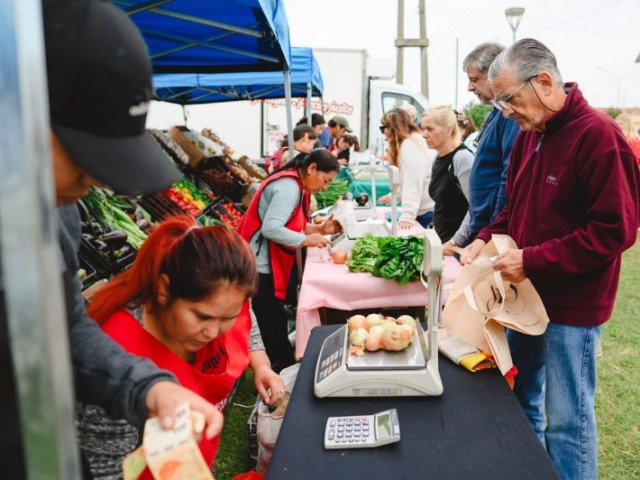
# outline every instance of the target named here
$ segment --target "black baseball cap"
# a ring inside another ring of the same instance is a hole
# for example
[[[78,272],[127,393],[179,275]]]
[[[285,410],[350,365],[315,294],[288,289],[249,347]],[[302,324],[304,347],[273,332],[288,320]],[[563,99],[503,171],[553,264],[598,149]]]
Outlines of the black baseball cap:
[[[94,178],[121,193],[140,194],[155,192],[180,180],[181,174],[169,158],[145,129],[146,117],[152,95],[151,66],[146,46],[139,31],[124,12],[105,0],[43,0],[43,14],[51,127],[71,157]]]

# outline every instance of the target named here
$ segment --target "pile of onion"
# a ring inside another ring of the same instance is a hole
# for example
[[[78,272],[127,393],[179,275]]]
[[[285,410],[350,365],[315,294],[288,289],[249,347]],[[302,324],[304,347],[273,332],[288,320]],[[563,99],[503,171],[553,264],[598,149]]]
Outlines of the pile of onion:
[[[416,320],[412,317],[408,315],[402,315],[396,319],[392,317],[384,316],[380,314],[371,314],[367,316],[361,315],[354,315],[347,320],[349,335],[351,346],[350,352],[355,355],[359,356],[363,355],[365,350],[373,352],[381,349],[389,351],[400,351],[408,347],[413,339],[416,329]]]

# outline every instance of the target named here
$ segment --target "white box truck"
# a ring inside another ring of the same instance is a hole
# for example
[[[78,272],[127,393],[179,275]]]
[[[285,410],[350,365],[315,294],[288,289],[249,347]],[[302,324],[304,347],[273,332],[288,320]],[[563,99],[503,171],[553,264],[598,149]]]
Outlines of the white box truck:
[[[380,66],[370,60],[366,50],[356,49],[313,49],[314,54],[320,66],[324,84],[323,102],[318,97],[312,100],[312,111],[322,113],[328,122],[335,115],[345,116],[364,151],[369,145],[377,145],[384,138],[379,130],[380,120],[384,112],[407,103],[415,105],[419,118],[428,105],[428,101],[423,95],[404,86],[388,81],[392,77],[379,74]],[[185,113],[179,105],[153,102],[148,119],[147,127],[165,129],[172,125],[186,124],[190,129],[198,131],[204,128],[210,128],[235,151],[236,156],[246,155],[253,160],[263,159],[278,148],[278,143],[287,132],[285,99],[275,99],[262,101],[238,101],[186,107]],[[293,127],[305,114],[305,98],[293,98],[292,103],[292,119]],[[391,69],[387,68],[387,75]]]

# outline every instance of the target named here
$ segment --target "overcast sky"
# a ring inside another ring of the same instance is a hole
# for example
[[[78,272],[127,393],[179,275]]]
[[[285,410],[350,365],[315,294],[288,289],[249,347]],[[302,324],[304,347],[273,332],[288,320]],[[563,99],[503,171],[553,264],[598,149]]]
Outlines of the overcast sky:
[[[640,63],[634,63],[640,52],[640,0],[426,0],[430,100],[432,104],[446,103],[454,104],[456,97],[456,72],[458,72],[457,92],[458,98],[457,106],[462,107],[475,98],[466,89],[466,78],[460,67],[463,57],[477,45],[485,41],[497,41],[508,46],[512,41],[512,31],[504,15],[505,8],[518,6],[526,9],[517,31],[517,38],[534,37],[545,43],[556,55],[564,81],[577,81],[590,104],[601,107],[640,107]],[[290,27],[292,45],[301,47],[367,49],[371,58],[388,60],[391,73],[395,73],[395,41],[397,30],[397,0],[284,0]],[[405,84],[416,90],[420,89],[419,49],[405,49]],[[405,38],[418,37],[417,0],[405,0]],[[458,62],[456,66],[456,40],[458,44]]]

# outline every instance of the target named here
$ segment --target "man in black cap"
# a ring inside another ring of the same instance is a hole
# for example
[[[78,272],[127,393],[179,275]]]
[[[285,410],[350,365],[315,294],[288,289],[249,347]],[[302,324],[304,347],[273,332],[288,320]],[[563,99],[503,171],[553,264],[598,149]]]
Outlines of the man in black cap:
[[[141,428],[148,416],[159,415],[165,428],[172,428],[176,408],[188,401],[192,408],[205,414],[208,425],[206,434],[209,438],[218,434],[222,426],[222,415],[215,407],[196,394],[178,385],[172,373],[160,370],[148,360],[130,355],[108,337],[86,313],[79,280],[77,252],[81,229],[76,201],[87,194],[91,185],[106,185],[121,193],[142,194],[157,191],[179,180],[180,173],[145,130],[146,113],[152,96],[151,68],[146,47],[138,30],[124,13],[104,0],[43,0],[43,14],[50,107],[52,154],[56,199],[60,221],[61,259],[76,396],[80,401],[101,405],[114,418],[124,418]],[[3,478],[20,478],[24,476],[16,411],[15,397],[12,405],[6,406],[7,395],[3,395],[0,410],[3,440],[0,444],[0,458],[10,456],[14,463],[3,470]],[[6,319],[0,319],[0,349],[7,351]],[[8,384],[13,387],[11,368],[2,367],[2,376],[9,376]]]

